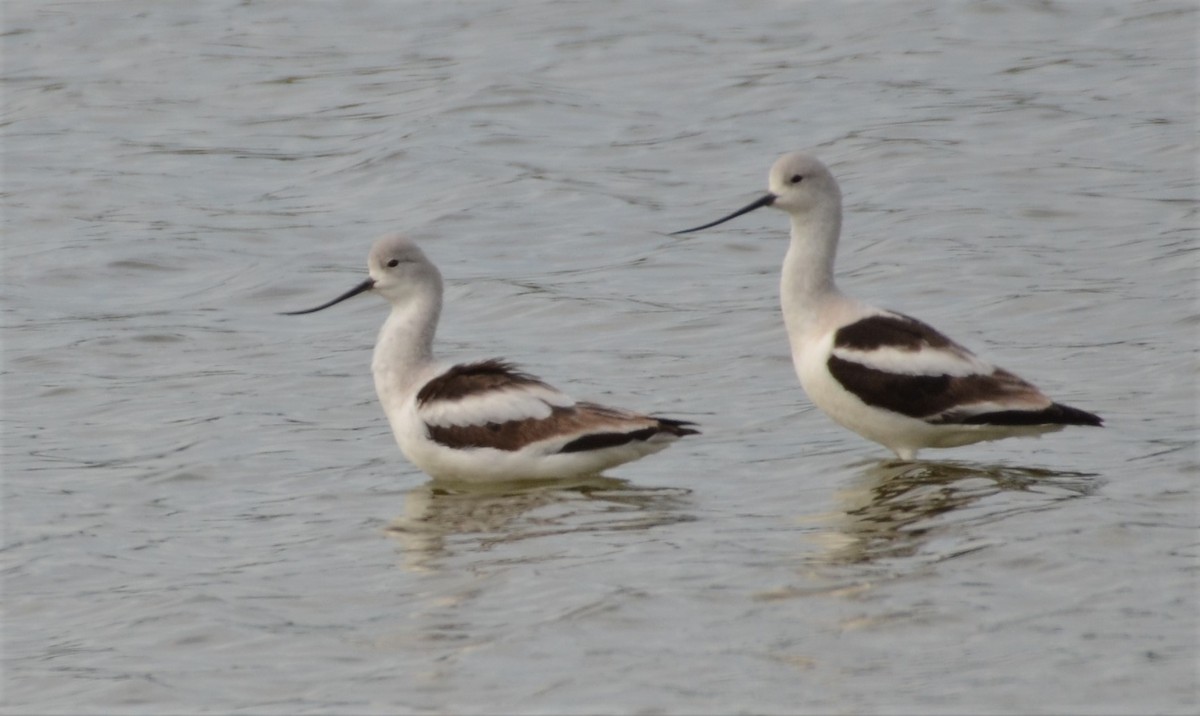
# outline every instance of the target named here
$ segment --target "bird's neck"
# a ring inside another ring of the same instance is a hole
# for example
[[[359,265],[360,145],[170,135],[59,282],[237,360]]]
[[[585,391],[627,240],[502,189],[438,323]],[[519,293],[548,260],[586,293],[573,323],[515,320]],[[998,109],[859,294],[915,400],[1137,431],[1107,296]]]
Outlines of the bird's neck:
[[[834,281],[833,270],[842,217],[840,204],[827,207],[819,207],[802,215],[791,217],[791,241],[783,265],[781,281],[781,304],[789,332],[799,331],[814,319],[820,304],[840,296]]]
[[[391,312],[380,330],[373,355],[372,367],[377,390],[382,400],[406,397],[417,388],[425,369],[432,365],[434,360],[432,348],[442,304],[440,291],[419,296],[400,305],[393,305]]]

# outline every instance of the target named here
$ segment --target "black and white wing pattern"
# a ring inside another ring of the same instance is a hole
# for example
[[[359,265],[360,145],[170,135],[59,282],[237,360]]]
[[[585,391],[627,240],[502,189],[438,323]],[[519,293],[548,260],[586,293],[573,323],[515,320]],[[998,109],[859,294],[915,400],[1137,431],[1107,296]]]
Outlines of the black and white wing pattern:
[[[1036,387],[1012,373],[991,365],[922,321],[897,313],[878,313],[841,327],[835,334],[827,368],[841,386],[867,404],[934,424],[1022,425],[1066,424],[1101,425],[1101,420],[1095,415],[1051,401]]]
[[[578,402],[535,377],[520,371],[506,361],[491,360],[455,365],[427,382],[416,395],[417,413],[434,442],[452,449],[490,448],[505,451],[519,451],[538,444],[549,452],[569,453],[603,449],[636,441],[646,441],[660,434],[679,436],[697,433],[688,422],[648,416],[585,402]]]

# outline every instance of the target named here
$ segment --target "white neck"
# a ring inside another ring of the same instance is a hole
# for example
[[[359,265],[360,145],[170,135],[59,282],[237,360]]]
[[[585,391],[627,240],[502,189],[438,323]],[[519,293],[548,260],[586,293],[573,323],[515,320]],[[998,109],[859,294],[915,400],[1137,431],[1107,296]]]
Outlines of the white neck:
[[[783,265],[781,283],[781,304],[789,332],[796,336],[812,324],[821,303],[841,296],[834,282],[833,270],[837,244],[841,226],[841,202],[832,202],[827,206],[817,207],[803,214],[791,216],[791,241]]]
[[[403,400],[408,398],[411,391],[416,390],[423,379],[425,370],[434,364],[432,346],[442,305],[440,285],[436,291],[423,292],[410,300],[394,306],[379,332],[373,355],[372,366],[377,392],[386,406],[389,400]]]

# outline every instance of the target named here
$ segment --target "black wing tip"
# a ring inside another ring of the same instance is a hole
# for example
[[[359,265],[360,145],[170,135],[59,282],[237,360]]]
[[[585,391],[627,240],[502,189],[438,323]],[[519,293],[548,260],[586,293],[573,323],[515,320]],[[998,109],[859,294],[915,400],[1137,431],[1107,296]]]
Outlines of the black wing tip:
[[[1103,419],[1099,416],[1089,412],[1058,403],[1054,403],[1050,409],[1059,411],[1064,419],[1059,421],[1063,424],[1102,427],[1104,426]]]
[[[1103,420],[1099,416],[1082,410],[1054,402],[1047,408],[1035,411],[1019,410],[998,411],[971,415],[957,421],[963,424],[1020,426],[1055,425],[1071,425],[1103,427]]]
[[[678,437],[699,434],[698,430],[687,427],[696,424],[692,422],[662,418],[655,418],[657,425],[624,432],[609,432],[593,433],[581,436],[569,442],[560,449],[559,453],[583,452],[615,447],[636,441],[644,442],[661,433],[667,433]]]
[[[586,434],[571,441],[558,450],[561,453],[585,452],[619,446],[632,442],[647,440],[659,431],[656,427],[649,427],[627,432],[607,432]]]
[[[690,421],[666,418],[655,418],[658,422],[663,431],[681,437],[689,435],[694,435],[701,434],[699,429],[692,427],[698,425],[694,422]]]

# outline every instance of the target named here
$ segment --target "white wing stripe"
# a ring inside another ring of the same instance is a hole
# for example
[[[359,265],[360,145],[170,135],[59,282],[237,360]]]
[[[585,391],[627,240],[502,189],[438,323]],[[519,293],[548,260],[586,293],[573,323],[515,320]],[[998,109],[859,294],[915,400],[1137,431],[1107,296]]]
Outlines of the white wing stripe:
[[[418,416],[428,425],[440,427],[460,427],[532,419],[539,420],[547,418],[552,414],[552,406],[567,407],[573,405],[574,401],[562,393],[539,386],[524,385],[518,387],[468,395],[458,400],[434,400],[419,407]]]
[[[945,375],[961,377],[977,374],[982,375],[989,375],[994,371],[994,367],[970,354],[965,355],[941,349],[929,348],[914,351],[885,347],[869,350],[857,350],[845,348],[835,348],[832,353],[839,358],[879,371],[900,375],[919,375],[936,376]]]
[[[1002,401],[991,400],[978,402],[959,403],[943,411],[939,415],[954,413],[966,415],[974,415],[1007,411],[1026,411],[1035,412],[1047,408],[1051,402],[1047,399],[1036,396],[1013,396]]]

